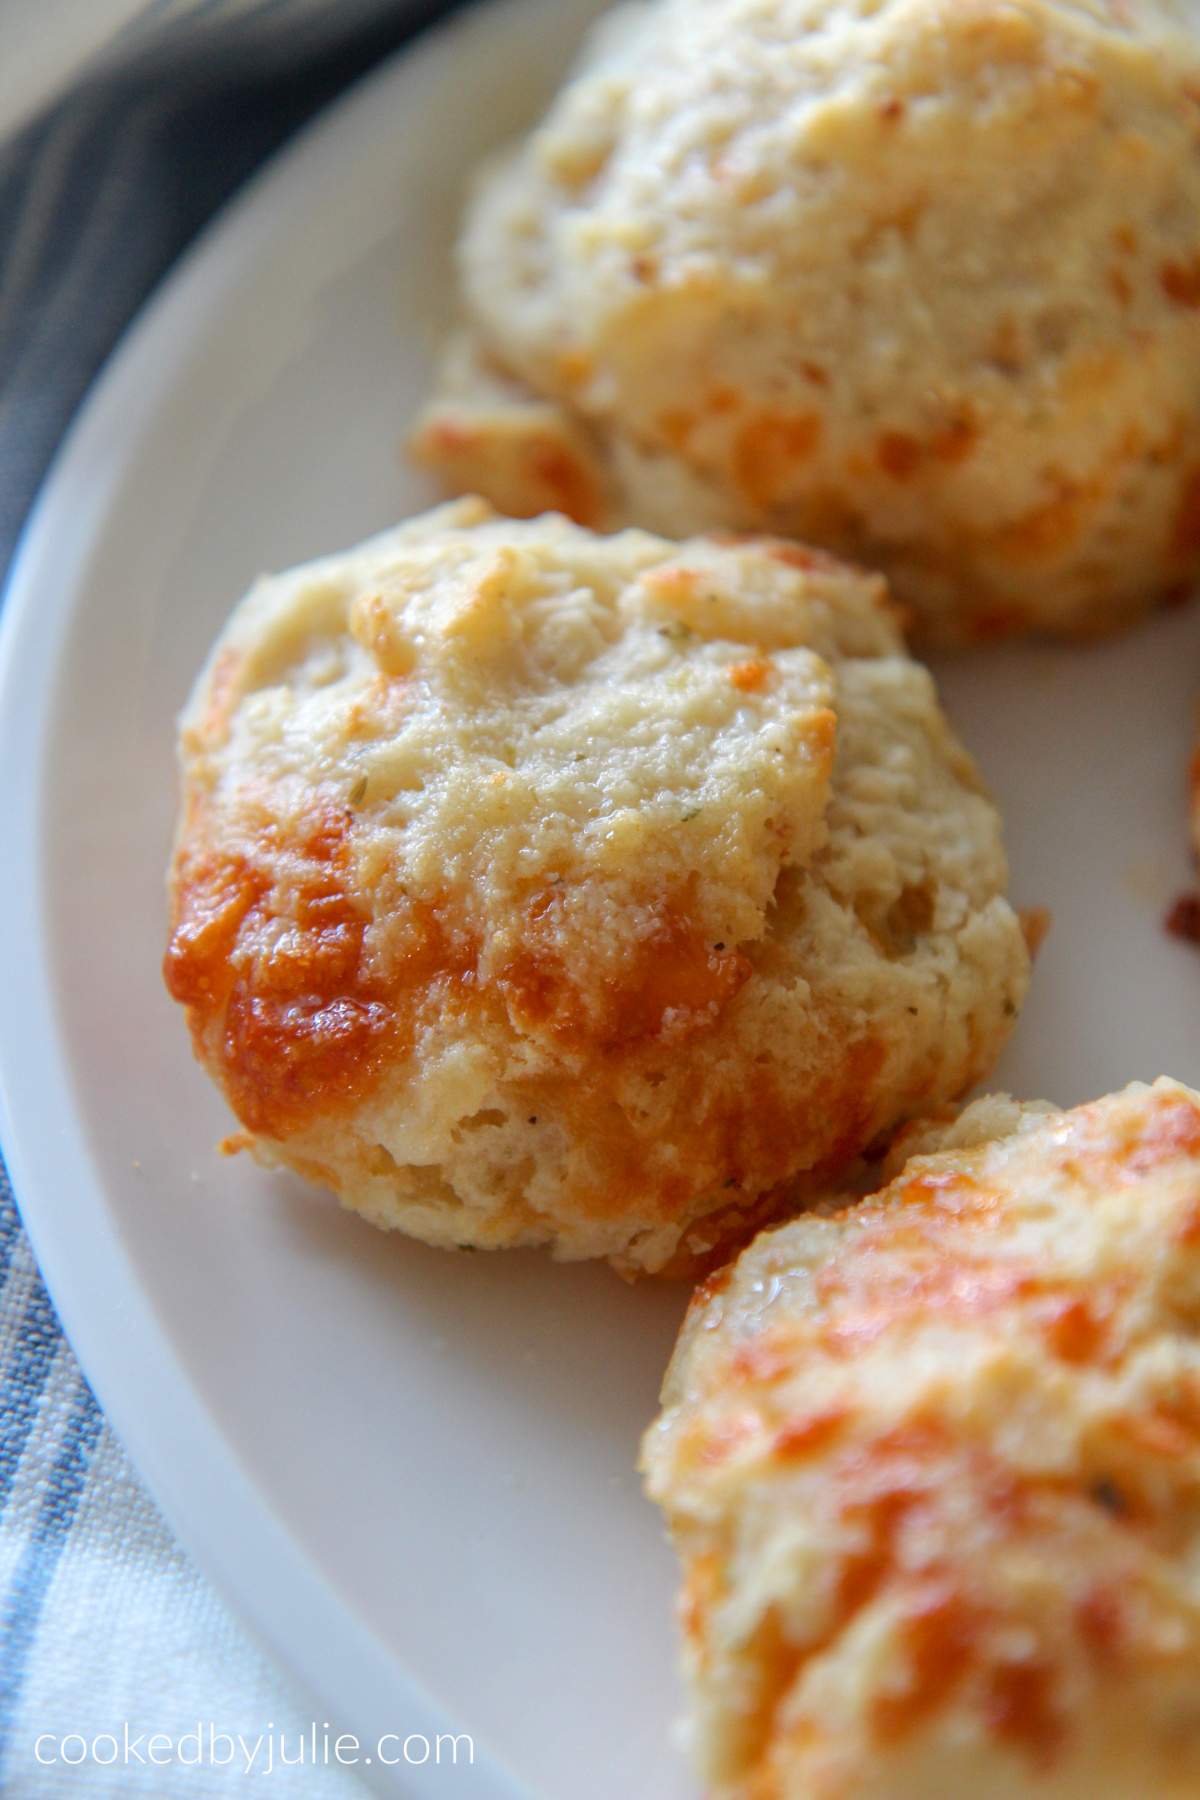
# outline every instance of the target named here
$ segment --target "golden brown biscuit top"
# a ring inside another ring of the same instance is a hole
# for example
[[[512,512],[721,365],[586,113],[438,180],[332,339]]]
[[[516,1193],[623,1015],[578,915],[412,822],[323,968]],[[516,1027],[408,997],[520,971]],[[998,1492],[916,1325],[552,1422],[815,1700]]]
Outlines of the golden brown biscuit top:
[[[1200,56],[1194,0],[1085,4],[1072,0],[889,0],[659,0],[603,18],[590,54],[523,147],[482,182],[460,251],[468,301],[493,347],[532,385],[660,444],[686,440],[701,465],[727,433],[729,471],[755,505],[769,506],[787,469],[815,453],[833,398],[853,392],[867,424],[876,417],[879,460],[899,480],[924,460],[955,464],[971,455],[978,429],[965,398],[989,414],[1028,386],[1052,412],[1057,382],[1105,384],[1104,364],[1136,333],[1196,304]],[[929,431],[919,437],[887,418],[906,373],[943,384],[926,397]],[[726,331],[714,362],[713,329]]]
[[[474,483],[514,512],[564,504],[590,523],[636,522],[675,536],[717,525],[772,530],[827,545],[884,570],[925,631],[942,640],[991,639],[1025,629],[1106,630],[1197,573],[1200,550],[1200,7],[1192,0],[1091,4],[1059,0],[654,0],[614,11],[538,128],[481,174],[457,249],[468,331],[414,440],[414,453],[460,490]]]
[[[759,1768],[763,1793],[879,1794],[923,1770],[929,1795],[953,1791],[954,1744],[989,1745],[1013,1780],[1045,1779],[1048,1793],[1076,1793],[1089,1756],[1105,1756],[1105,1709],[1123,1721],[1131,1785],[1097,1791],[1185,1793],[1200,1764],[1194,1697],[1200,1677],[1200,1594],[1193,1574],[1200,1529],[1200,1096],[1166,1079],[1066,1113],[980,1102],[995,1141],[916,1158],[884,1192],[851,1210],[770,1231],[696,1294],[644,1452],[652,1494],[667,1507],[689,1574],[685,1614],[702,1760],[722,1793]],[[971,1108],[955,1130],[969,1144],[980,1110]]]
[[[895,654],[901,645],[878,580],[785,544],[699,541],[680,546],[634,531],[603,541],[557,517],[515,524],[470,501],[410,524],[353,552],[259,584],[219,640],[182,723],[187,805],[173,879],[174,922],[167,979],[220,1059],[242,1121],[261,1131],[350,1096],[452,990],[470,1004],[506,1007],[525,1033],[549,1033],[566,1049],[681,1031],[715,1018],[749,973],[737,946],[760,936],[780,868],[803,864],[822,840],[835,736],[831,658]]]

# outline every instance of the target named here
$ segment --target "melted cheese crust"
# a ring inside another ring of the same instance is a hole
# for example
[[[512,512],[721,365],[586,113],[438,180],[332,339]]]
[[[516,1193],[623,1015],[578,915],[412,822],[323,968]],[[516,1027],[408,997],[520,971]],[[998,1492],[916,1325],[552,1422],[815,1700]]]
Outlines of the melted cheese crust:
[[[643,1454],[651,1494],[666,1508],[685,1567],[683,1622],[695,1755],[714,1794],[744,1800],[1014,1800],[1147,1800],[1196,1794],[1200,1783],[1200,1096],[1165,1078],[1068,1112],[992,1099],[969,1109],[942,1140],[956,1147],[913,1158],[886,1189],[858,1206],[769,1231],[696,1293]]]
[[[853,1157],[870,1137],[982,1072],[1023,998],[1028,963],[1015,918],[998,894],[1005,875],[996,816],[938,711],[927,675],[904,655],[881,581],[789,544],[697,541],[677,546],[635,531],[603,540],[557,516],[518,524],[467,501],[408,524],[350,553],[259,583],[222,633],[181,723],[185,806],[173,868],[167,984],[187,1007],[197,1052],[223,1088],[262,1159],[298,1167],[380,1222],[449,1244],[553,1243],[561,1254],[615,1256],[637,1270],[700,1257],[780,1204],[772,1189],[818,1164]]]
[[[989,638],[1032,627],[1075,633],[1106,630],[1200,572],[1200,12],[1190,0],[653,0],[605,19],[580,69],[527,142],[482,177],[459,244],[469,343],[454,352],[414,448],[453,485],[478,488],[519,513],[559,504],[591,524],[632,522],[674,535],[721,526],[789,533],[881,567],[931,638]]]

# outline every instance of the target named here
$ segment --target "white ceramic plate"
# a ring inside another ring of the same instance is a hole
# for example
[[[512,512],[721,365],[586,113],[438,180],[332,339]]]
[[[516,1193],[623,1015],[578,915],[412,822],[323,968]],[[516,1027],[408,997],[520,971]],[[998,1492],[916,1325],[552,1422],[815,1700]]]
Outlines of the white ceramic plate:
[[[294,145],[207,234],[129,335],[73,431],[24,540],[0,635],[0,972],[4,1147],[41,1264],[83,1367],[180,1537],[271,1647],[369,1749],[383,1733],[471,1732],[474,1767],[363,1768],[384,1792],[500,1800],[677,1800],[695,1791],[667,1735],[674,1712],[671,1557],[632,1470],[686,1296],[662,1286],[624,1287],[603,1268],[557,1268],[538,1255],[455,1257],[380,1235],[298,1184],[213,1153],[229,1119],[197,1067],[158,973],[165,926],[162,880],[173,810],[173,718],[219,624],[254,575],[354,541],[433,497],[400,460],[400,434],[428,382],[430,344],[447,299],[447,254],[467,166],[532,113],[559,73],[595,0],[497,0],[454,21],[354,92]],[[1187,881],[1183,775],[1200,672],[1200,614],[1193,608],[1098,649],[1008,649],[943,664],[943,690],[1007,810],[1015,900],[1056,911],[1028,1009],[996,1084],[1073,1103],[1162,1070],[1200,1084],[1200,955],[1162,934],[1162,908]]]

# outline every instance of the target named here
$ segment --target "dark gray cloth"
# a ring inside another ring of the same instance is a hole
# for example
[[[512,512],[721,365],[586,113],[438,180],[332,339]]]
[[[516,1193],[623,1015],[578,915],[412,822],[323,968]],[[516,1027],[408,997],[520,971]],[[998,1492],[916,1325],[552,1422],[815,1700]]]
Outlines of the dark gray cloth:
[[[7,570],[20,529],[61,437],[97,371],[149,292],[212,213],[273,150],[343,88],[457,0],[168,0],[150,8],[91,62],[76,83],[0,148],[0,580]]]

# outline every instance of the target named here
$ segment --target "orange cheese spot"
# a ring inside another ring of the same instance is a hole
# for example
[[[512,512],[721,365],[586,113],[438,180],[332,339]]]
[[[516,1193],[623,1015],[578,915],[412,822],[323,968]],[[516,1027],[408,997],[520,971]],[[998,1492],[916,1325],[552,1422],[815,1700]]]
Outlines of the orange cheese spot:
[[[1114,267],[1108,272],[1107,283],[1118,303],[1123,308],[1128,307],[1132,300],[1134,291],[1131,282],[1122,270]]]
[[[1018,559],[1049,557],[1064,550],[1079,536],[1087,506],[1100,497],[1101,485],[1096,479],[1078,484],[1059,477],[1057,495],[1004,528],[998,535],[1000,547]]]
[[[1060,1360],[1074,1364],[1096,1362],[1106,1354],[1120,1291],[1114,1285],[1083,1295],[1073,1287],[1046,1281],[1035,1265],[1012,1259],[996,1261],[964,1255],[946,1236],[954,1218],[968,1216],[973,1230],[991,1213],[989,1194],[949,1172],[916,1176],[901,1191],[906,1211],[893,1210],[855,1239],[817,1275],[814,1286],[825,1311],[819,1327],[819,1342],[831,1355],[842,1356],[897,1331],[936,1323],[969,1327],[1006,1313],[1022,1318]],[[927,1222],[919,1216],[927,1208],[932,1215]],[[962,1195],[966,1209],[952,1204]]]
[[[819,416],[815,414],[783,415],[764,413],[751,418],[742,426],[735,440],[732,462],[733,479],[743,496],[755,506],[769,508],[780,503],[791,490],[797,469],[811,458],[819,442],[822,428]]]
[[[876,457],[880,466],[886,473],[899,480],[907,479],[916,469],[922,457],[921,444],[911,435],[900,432],[882,433],[876,443]]]
[[[1173,1242],[1184,1249],[1192,1248],[1200,1242],[1200,1198],[1187,1203],[1173,1234]],[[1200,941],[1200,918],[1197,918],[1196,941]],[[1200,902],[1191,897],[1199,912]]]
[[[727,1379],[732,1383],[772,1383],[795,1371],[797,1364],[797,1350],[795,1344],[772,1333],[764,1333],[740,1345],[730,1359]]]
[[[777,1431],[773,1443],[773,1449],[776,1455],[784,1458],[803,1457],[824,1446],[837,1434],[851,1414],[847,1406],[835,1406],[813,1414],[803,1415],[787,1420]]]
[[[1069,1117],[1072,1125],[1064,1146],[1082,1177],[1095,1181],[1110,1179],[1117,1175],[1134,1180],[1183,1157],[1200,1157],[1200,1110],[1183,1095],[1151,1094],[1117,1125],[1101,1107],[1079,1107]]]
[[[344,891],[345,827],[334,814],[312,817],[303,838],[293,847],[284,912],[288,926],[268,953],[233,957],[239,939],[255,943],[275,909],[271,906],[272,872],[243,858],[211,852],[185,863],[176,891],[176,917],[163,963],[168,991],[189,1007],[191,1028],[198,1039],[220,1027],[219,1056],[226,1089],[242,1122],[254,1130],[273,1130],[348,1087],[386,1026],[386,1009],[357,977],[365,922]]]
[[[1167,261],[1160,267],[1159,278],[1163,290],[1173,302],[1191,309],[1200,307],[1200,251],[1186,261]]]
[[[580,385],[589,379],[593,371],[592,358],[584,351],[576,349],[560,352],[556,359],[558,370],[563,379],[572,385]],[[636,259],[648,263],[653,259]]]
[[[914,1259],[881,1260],[878,1265],[868,1255],[859,1265],[843,1268],[836,1290],[829,1270],[818,1278],[818,1290],[832,1308],[821,1328],[821,1343],[835,1353],[846,1353],[878,1340],[898,1327],[940,1318],[966,1325],[1011,1308],[1028,1293],[1034,1282],[1028,1270],[979,1264],[952,1256],[920,1264]]]
[[[707,411],[717,415],[725,414],[737,410],[742,403],[742,399],[738,390],[727,385],[717,384],[709,392],[706,399]]]
[[[977,1650],[981,1622],[977,1611],[948,1579],[934,1579],[920,1586],[907,1600],[900,1636],[906,1663],[906,1684],[894,1693],[877,1696],[872,1708],[872,1724],[876,1735],[884,1742],[894,1742],[908,1734],[946,1699],[964,1676]]]
[[[360,1095],[401,1040],[414,993],[472,964],[474,951],[453,956],[433,912],[414,913],[408,947],[391,982],[369,972],[362,953],[368,916],[350,898],[348,864],[351,826],[346,814],[320,807],[284,843],[276,826],[263,831],[254,859],[203,848],[181,856],[174,898],[175,916],[163,966],[168,991],[187,1007],[194,1042],[216,1066],[223,1088],[241,1122],[252,1131],[278,1135]]]
[[[1176,558],[1191,563],[1200,555],[1200,466],[1195,466],[1183,478],[1172,529],[1171,550]]]
[[[1107,1324],[1096,1316],[1086,1296],[1061,1296],[1052,1299],[1047,1310],[1046,1336],[1049,1347],[1064,1362],[1079,1365],[1096,1362],[1107,1338]]]
[[[972,623],[973,636],[980,642],[992,642],[1025,631],[1031,623],[1029,610],[1017,603],[985,609],[976,615]]]
[[[1124,1611],[1119,1596],[1109,1588],[1101,1586],[1094,1589],[1079,1601],[1075,1613],[1077,1629],[1094,1660],[1103,1668],[1108,1668],[1119,1657],[1125,1635]]]
[[[212,738],[224,733],[236,699],[237,679],[241,659],[236,651],[227,648],[217,660],[209,681],[202,731],[205,737]]]
[[[562,512],[581,526],[595,528],[602,520],[603,502],[595,480],[580,458],[556,438],[533,434],[523,448],[523,459],[539,491],[530,502],[530,512],[547,509]]]
[[[1197,1445],[1196,1435],[1181,1422],[1158,1411],[1126,1414],[1116,1422],[1116,1429],[1138,1448],[1168,1460],[1178,1460],[1195,1452]]]
[[[518,1023],[526,1029],[547,1029],[561,1042],[613,1048],[656,1037],[669,1028],[673,1035],[713,1024],[749,977],[752,966],[735,950],[716,952],[689,919],[664,908],[659,929],[635,948],[621,974],[584,989],[555,941],[555,921],[560,900],[554,893],[533,897],[525,909],[529,925],[524,942],[500,974],[500,986]]]
[[[164,957],[163,976],[171,996],[186,1006],[213,1010],[223,1003],[233,979],[228,958],[245,917],[270,883],[265,875],[252,869],[242,858],[208,854],[190,861],[176,901],[176,918]]]
[[[767,555],[774,560],[800,570],[827,573],[845,573],[851,566],[827,551],[810,545],[779,539],[762,539],[761,543]]]
[[[979,428],[973,419],[963,413],[951,418],[934,432],[929,441],[929,452],[938,461],[953,464],[962,461],[972,452],[979,436]]]
[[[965,1171],[953,1168],[926,1170],[906,1181],[899,1190],[899,1199],[905,1205],[927,1205],[938,1200],[944,1195],[954,1195],[973,1199],[981,1192],[980,1184]]]
[[[713,1270],[696,1287],[689,1305],[689,1312],[702,1310],[715,1299],[726,1291],[732,1278],[733,1265],[730,1261]]]
[[[455,419],[439,417],[430,421],[421,432],[421,445],[424,453],[432,457],[455,457],[476,453],[485,444],[484,434],[478,428],[470,427]]]
[[[691,599],[697,587],[699,578],[696,571],[673,563],[666,563],[651,569],[642,576],[643,585],[668,602],[685,603]]]
[[[682,451],[696,422],[694,414],[682,409],[665,409],[658,415],[657,424],[662,437],[671,448],[677,451]]]
[[[684,1637],[695,1647],[703,1644],[707,1636],[707,1621],[721,1589],[720,1561],[716,1555],[710,1552],[694,1558],[687,1570],[679,1604],[680,1623]]]
[[[532,517],[548,510],[560,511],[584,526],[599,526],[604,514],[604,498],[599,481],[588,460],[566,436],[535,417],[522,417],[518,408],[502,424],[472,423],[452,415],[436,415],[425,422],[410,442],[410,452],[416,460],[435,469],[448,486],[460,492],[485,491],[503,512],[513,517]]]
[[[768,662],[756,659],[746,661],[730,666],[727,671],[729,680],[739,690],[747,693],[759,691],[765,684],[771,672],[771,666]]]
[[[1043,907],[1021,908],[1018,913],[1018,918],[1027,950],[1031,959],[1035,959],[1053,924],[1053,915],[1049,909]]]
[[[1019,1662],[999,1662],[989,1670],[984,1701],[985,1718],[996,1736],[1023,1749],[1037,1766],[1048,1767],[1064,1735],[1064,1723],[1052,1701],[1052,1672],[1043,1662],[1032,1660]]]
[[[755,1412],[736,1413],[724,1419],[710,1431],[700,1455],[700,1462],[709,1465],[718,1465],[725,1461],[744,1445],[759,1436],[762,1430],[762,1420]]]

